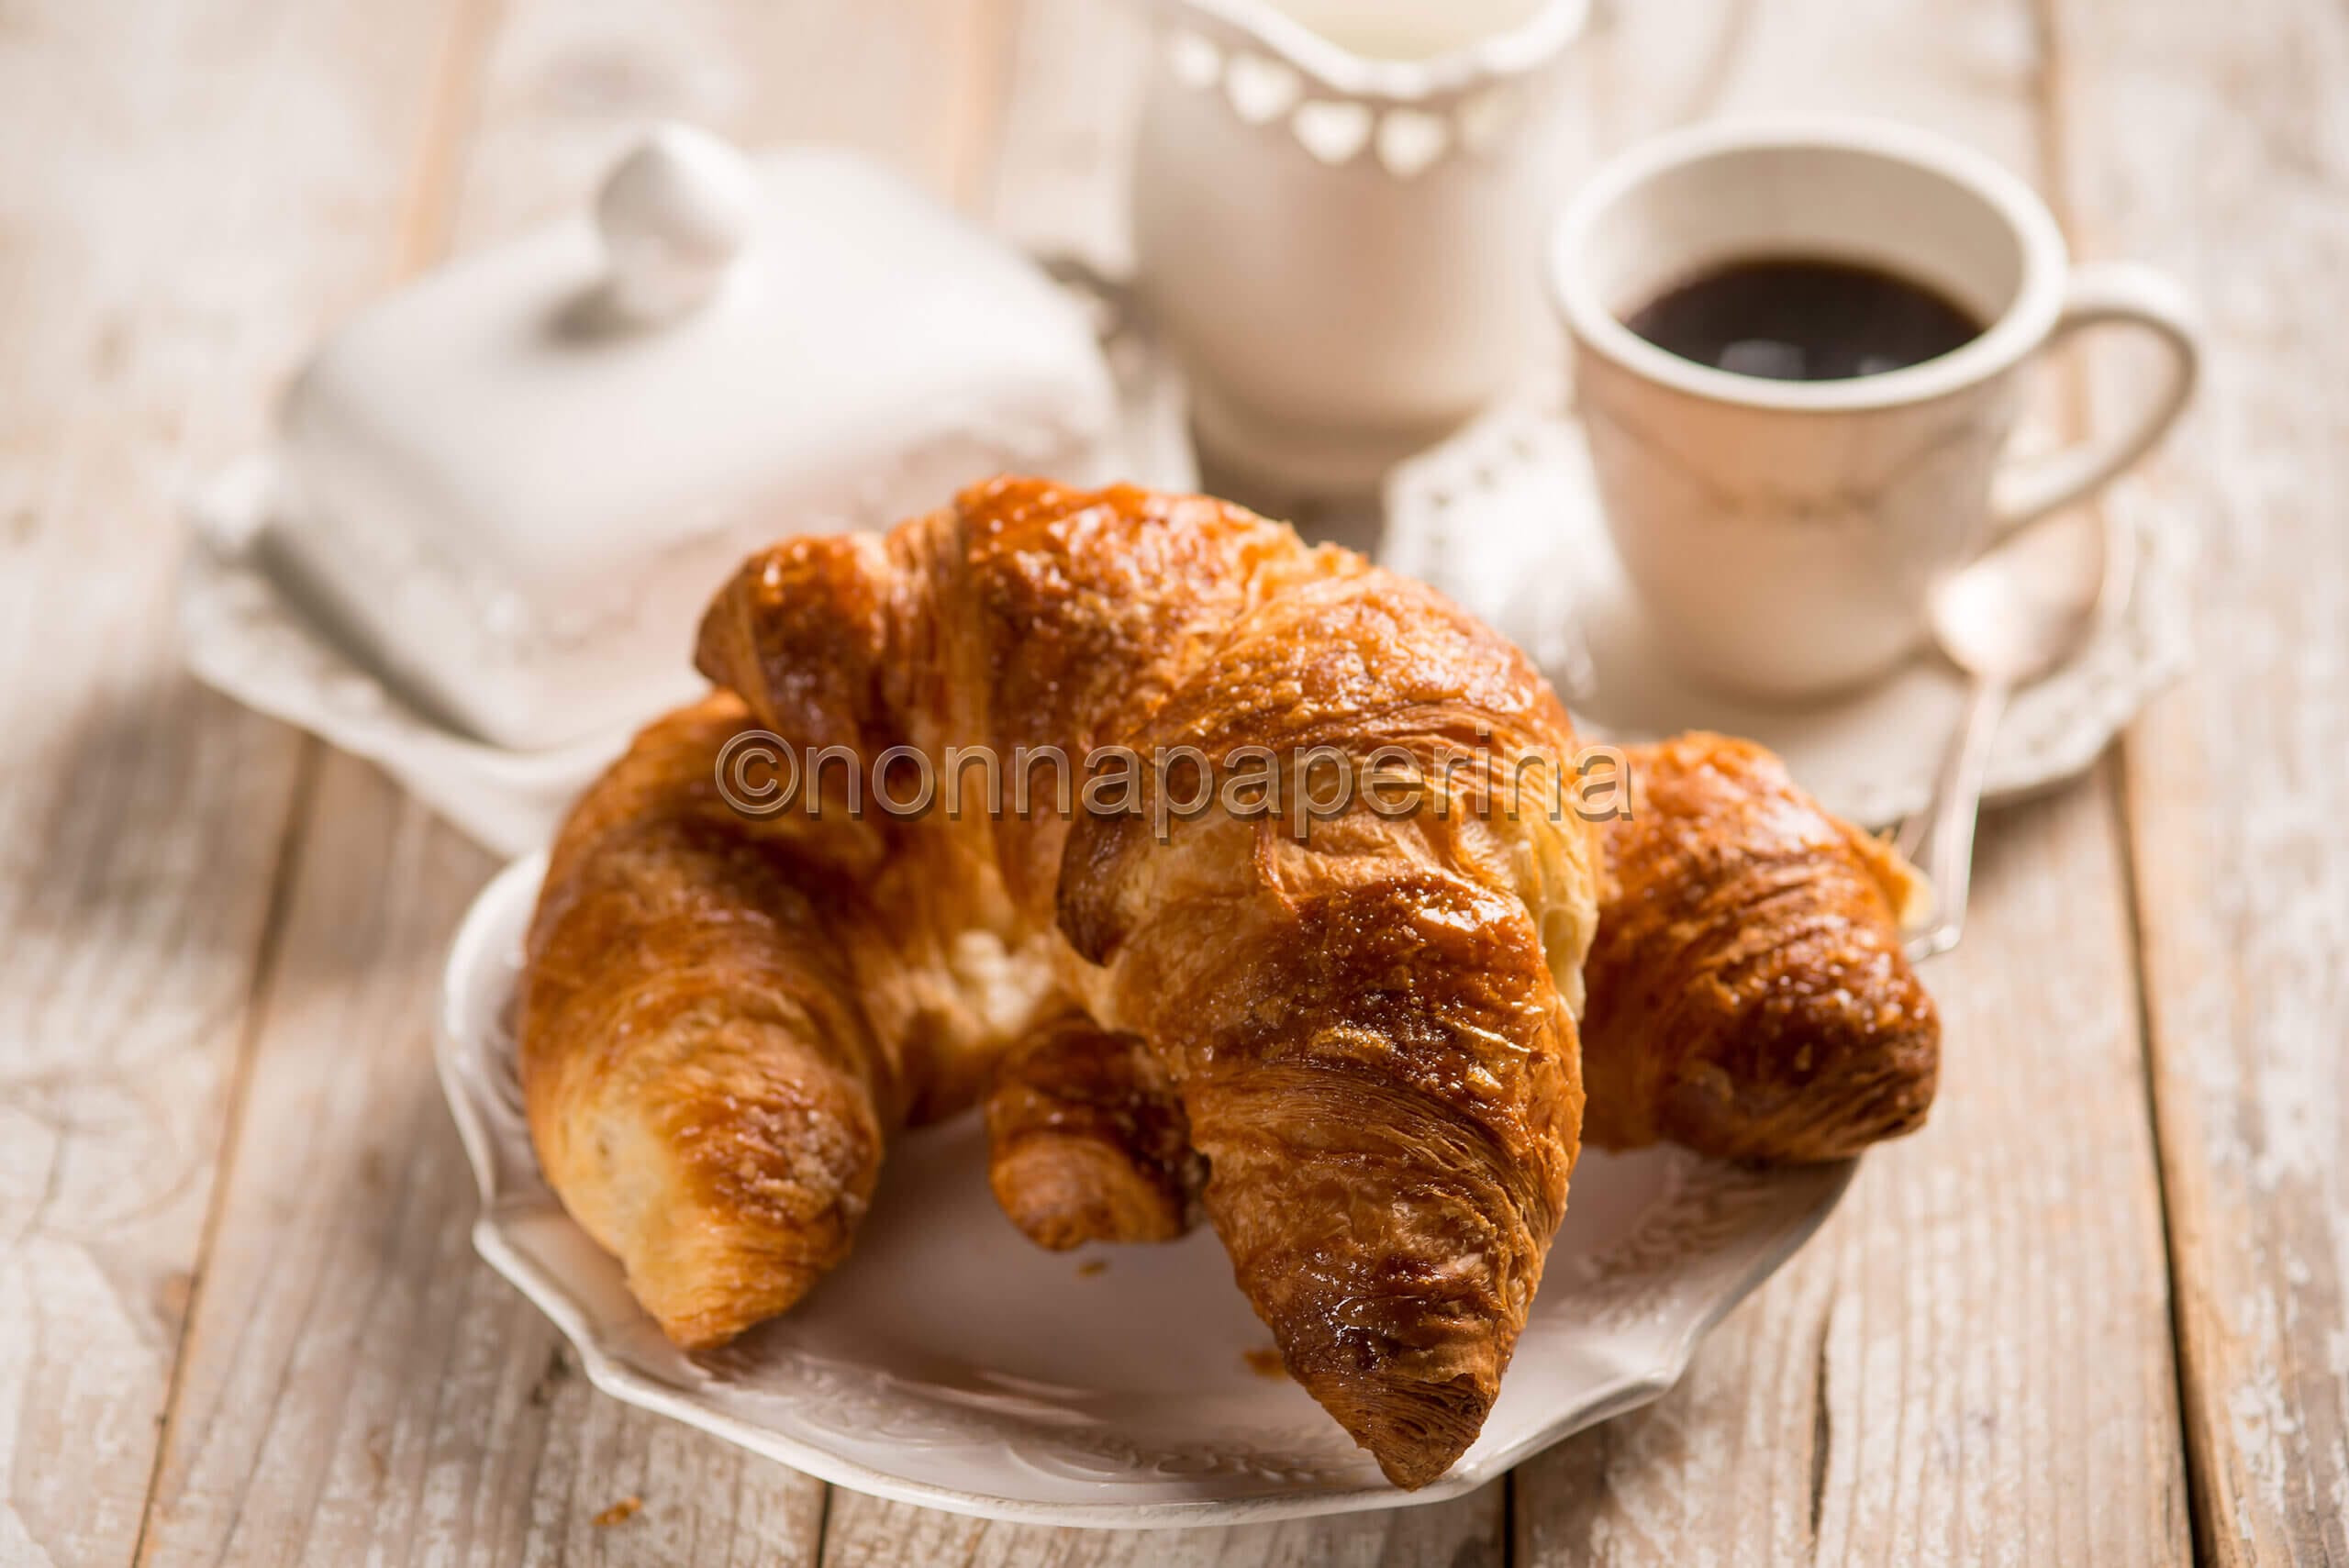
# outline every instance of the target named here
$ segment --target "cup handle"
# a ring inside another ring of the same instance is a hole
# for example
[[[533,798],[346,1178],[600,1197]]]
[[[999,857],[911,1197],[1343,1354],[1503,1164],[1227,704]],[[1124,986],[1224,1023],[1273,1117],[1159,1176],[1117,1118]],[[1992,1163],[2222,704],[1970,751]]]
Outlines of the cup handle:
[[[2167,351],[2159,384],[2118,434],[2089,438],[2052,452],[2006,462],[1995,478],[1991,505],[1994,537],[2000,537],[2045,514],[2089,495],[2134,463],[2165,433],[2190,398],[2200,367],[2199,330],[2195,307],[2183,286],[2160,270],[2136,262],[2097,262],[2076,266],[2068,280],[2064,306],[2045,348],[2085,328],[2119,323],[2150,329]]]

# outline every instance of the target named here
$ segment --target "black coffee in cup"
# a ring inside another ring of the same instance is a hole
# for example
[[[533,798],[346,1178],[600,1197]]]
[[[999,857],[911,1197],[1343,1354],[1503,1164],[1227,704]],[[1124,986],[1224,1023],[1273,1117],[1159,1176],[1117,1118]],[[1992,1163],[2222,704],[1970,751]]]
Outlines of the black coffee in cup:
[[[1874,375],[1937,359],[1980,336],[1986,328],[1969,313],[1928,285],[1876,267],[1838,261],[1801,258],[1754,258],[1729,262],[1678,284],[1625,318],[1625,326],[1649,342],[1682,358],[1734,373],[1783,381],[1831,381]]]

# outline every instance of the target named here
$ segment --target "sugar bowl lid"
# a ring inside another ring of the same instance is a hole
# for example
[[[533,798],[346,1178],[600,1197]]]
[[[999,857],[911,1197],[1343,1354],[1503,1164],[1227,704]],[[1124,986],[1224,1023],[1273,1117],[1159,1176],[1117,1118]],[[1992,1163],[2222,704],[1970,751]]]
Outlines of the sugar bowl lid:
[[[614,165],[597,193],[594,213],[609,270],[607,287],[613,306],[627,317],[648,323],[669,319],[705,302],[725,282],[752,235],[759,197],[756,171],[735,148],[696,128],[670,122],[652,129]]]

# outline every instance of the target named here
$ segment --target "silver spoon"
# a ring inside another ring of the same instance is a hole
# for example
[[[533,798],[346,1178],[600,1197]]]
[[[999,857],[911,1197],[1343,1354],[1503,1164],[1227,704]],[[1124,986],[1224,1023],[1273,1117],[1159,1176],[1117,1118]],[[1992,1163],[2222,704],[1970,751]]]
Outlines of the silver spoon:
[[[1972,680],[1961,718],[1941,764],[1928,811],[1905,823],[1897,846],[1927,874],[1935,896],[1932,917],[1904,946],[1912,962],[1948,951],[1958,943],[1966,908],[1976,829],[1987,762],[1999,721],[2014,692],[2052,671],[2079,650],[2096,628],[2127,603],[2134,561],[2134,535],[2118,524],[2100,527],[2086,518],[2058,518],[2030,527],[1935,586],[1929,597],[1928,620],[1939,650]]]

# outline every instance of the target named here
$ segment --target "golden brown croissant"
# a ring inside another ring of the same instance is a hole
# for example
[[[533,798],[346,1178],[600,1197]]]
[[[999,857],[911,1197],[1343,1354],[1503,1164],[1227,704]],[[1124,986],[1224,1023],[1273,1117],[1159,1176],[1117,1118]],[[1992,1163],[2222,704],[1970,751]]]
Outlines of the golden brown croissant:
[[[1583,1029],[1586,1136],[1605,1147],[1631,1147],[1668,1138],[1716,1155],[1787,1163],[1839,1158],[1920,1125],[1933,1091],[1940,1040],[1936,1014],[1899,951],[1899,929],[1922,892],[1914,873],[1880,841],[1826,816],[1758,745],[1695,733],[1666,743],[1629,748],[1625,760],[1638,801],[1632,815],[1604,819],[1607,856],[1613,868],[1586,975],[1590,997]],[[1163,1213],[1144,1227],[1090,1195],[1165,1183],[1164,1144],[1141,1147],[1132,1129],[1167,1127],[1172,1111],[1128,1103],[1119,1118],[1063,1118],[1052,1141],[1027,1144],[1017,1165],[998,1162],[994,1185],[1007,1211],[1032,1236],[1052,1245],[1163,1240]],[[1054,1093],[1054,1072],[1079,1084],[1105,1069],[1084,1056],[1091,1042],[1076,1036],[995,1092],[1025,1106]]]
[[[1761,746],[1698,732],[1629,751],[1631,814],[1607,823],[1605,846],[1613,885],[1586,970],[1589,1001],[1584,1022],[1588,1138],[1604,1148],[1635,1147],[1665,1139],[1718,1157],[1783,1162],[1837,1160],[1921,1125],[1934,1092],[1939,1053],[1938,1013],[1901,953],[1900,925],[1924,894],[1920,880],[1885,843],[1823,813]]]
[[[1429,590],[1224,504],[1122,489],[1089,495],[1002,480],[886,536],[795,540],[753,560],[711,606],[699,663],[798,753],[834,745],[868,761],[907,746],[957,777],[949,748],[985,748],[1010,772],[1025,749],[1056,747],[1081,770],[1097,747],[1187,747],[1212,776],[1247,748],[1330,747],[1342,773],[1407,762],[1444,784],[1444,807],[1388,816],[1364,792],[1334,816],[1299,818],[1300,778],[1275,789],[1269,814],[1226,791],[1189,810],[1196,776],[1143,774],[1140,812],[937,810],[917,820],[849,817],[839,772],[760,830],[854,895],[836,1000],[864,1004],[873,1077],[895,1088],[874,1125],[928,1119],[976,1101],[996,1062],[1074,1008],[1106,1036],[1141,1039],[1210,1173],[1199,1199],[1296,1377],[1406,1486],[1438,1476],[1476,1436],[1532,1299],[1577,1149],[1582,1095],[1573,1013],[1597,906],[1595,836],[1568,810],[1479,811],[1506,789],[1548,805],[1573,734],[1549,689],[1511,647]],[[635,1046],[592,1038],[609,1015],[547,1017],[540,1054],[582,1061],[537,1080],[628,1075],[629,1087],[531,1093],[544,1144],[584,1134],[554,1127],[588,1101],[670,1092],[633,1064]],[[675,1161],[641,1149],[603,1163],[548,1163],[575,1211],[613,1203],[580,1184],[641,1190],[626,1161]],[[740,995],[713,975],[699,1026],[724,1029]],[[1157,1194],[1162,1222],[1195,1178],[1178,1158]],[[727,1322],[776,1308],[773,1298],[745,1294]]]
[[[899,1115],[893,1067],[871,1035],[834,910],[823,907],[820,880],[797,874],[790,856],[729,809],[713,786],[718,749],[750,722],[740,701],[723,693],[651,726],[577,806],[558,839],[528,943],[518,1019],[520,1076],[532,1138],[549,1181],[584,1228],[623,1262],[631,1289],[671,1338],[690,1348],[718,1343],[791,1305],[843,1255],[874,1184],[885,1130]]]

